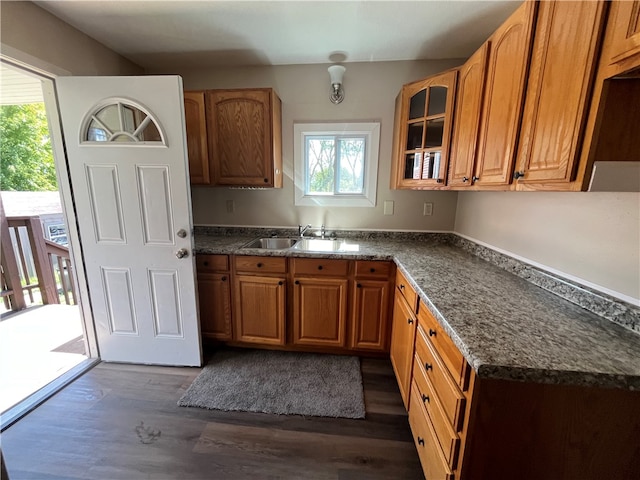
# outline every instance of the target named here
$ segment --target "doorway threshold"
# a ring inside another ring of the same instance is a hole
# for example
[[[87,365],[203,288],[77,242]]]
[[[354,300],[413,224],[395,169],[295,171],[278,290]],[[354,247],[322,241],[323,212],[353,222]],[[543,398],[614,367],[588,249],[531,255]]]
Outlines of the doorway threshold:
[[[70,383],[81,376],[95,366],[100,363],[100,359],[96,358],[88,358],[66,372],[51,382],[24,399],[19,403],[5,411],[0,416],[0,432],[6,429],[21,418],[26,415]]]

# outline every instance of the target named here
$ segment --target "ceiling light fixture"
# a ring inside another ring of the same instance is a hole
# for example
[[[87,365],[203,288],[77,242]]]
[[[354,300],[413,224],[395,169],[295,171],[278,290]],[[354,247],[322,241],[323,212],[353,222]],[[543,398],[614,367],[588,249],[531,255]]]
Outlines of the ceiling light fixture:
[[[332,103],[337,104],[341,103],[344,98],[344,90],[342,84],[343,75],[346,69],[344,66],[338,65],[331,65],[328,69],[331,79],[331,84],[332,90],[330,95],[330,99]]]

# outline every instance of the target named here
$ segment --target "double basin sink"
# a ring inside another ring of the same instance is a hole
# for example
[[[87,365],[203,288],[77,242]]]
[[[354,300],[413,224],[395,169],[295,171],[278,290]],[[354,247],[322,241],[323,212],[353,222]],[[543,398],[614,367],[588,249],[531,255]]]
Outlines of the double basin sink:
[[[345,239],[335,238],[325,238],[303,237],[298,238],[286,237],[265,237],[263,238],[258,238],[242,246],[241,248],[261,249],[270,250],[286,250],[316,252],[337,252],[358,251],[360,247],[356,244],[349,244]]]

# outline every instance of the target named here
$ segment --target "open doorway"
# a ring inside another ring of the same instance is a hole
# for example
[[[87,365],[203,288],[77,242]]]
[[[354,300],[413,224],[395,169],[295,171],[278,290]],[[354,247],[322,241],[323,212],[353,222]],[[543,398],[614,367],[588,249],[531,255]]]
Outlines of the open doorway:
[[[79,292],[70,249],[71,238],[60,192],[43,89],[46,80],[33,73],[1,61],[0,66],[0,144],[2,159],[0,174],[0,206],[2,221],[2,254],[0,318],[0,388],[3,393],[0,399],[0,412],[3,429],[12,418],[18,418],[53,392],[61,378],[74,376],[91,364],[92,351],[79,305]],[[48,119],[57,123],[57,111]]]

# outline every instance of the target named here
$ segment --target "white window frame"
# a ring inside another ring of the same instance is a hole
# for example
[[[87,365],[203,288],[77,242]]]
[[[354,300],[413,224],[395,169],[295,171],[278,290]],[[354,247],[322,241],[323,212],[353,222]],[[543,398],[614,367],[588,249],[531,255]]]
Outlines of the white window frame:
[[[358,123],[346,122],[344,123],[294,123],[294,178],[295,206],[322,206],[345,207],[376,207],[377,180],[380,134],[380,122]],[[364,176],[363,194],[337,194],[329,195],[325,194],[317,195],[305,194],[307,182],[305,162],[306,147],[305,136],[319,136],[320,135],[356,136],[365,138]]]

